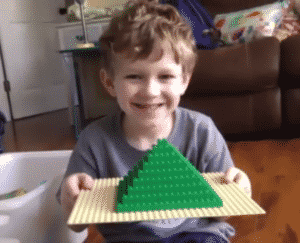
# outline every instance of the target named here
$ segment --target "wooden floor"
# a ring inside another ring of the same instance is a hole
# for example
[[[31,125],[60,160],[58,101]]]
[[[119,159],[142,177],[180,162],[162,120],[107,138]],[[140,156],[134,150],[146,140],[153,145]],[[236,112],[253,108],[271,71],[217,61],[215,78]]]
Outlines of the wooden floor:
[[[242,142],[234,143],[228,142],[228,146],[236,166],[246,172],[251,180],[253,192],[253,199],[263,207],[267,211],[267,215],[256,216],[234,217],[228,221],[236,228],[237,234],[232,243],[264,242],[293,243],[299,242],[300,238],[300,228],[298,223],[300,216],[299,196],[300,186],[300,139],[294,139],[292,140],[277,140],[250,142]],[[61,150],[73,150],[76,143],[73,127],[69,124],[67,108],[65,109],[33,117],[17,120],[14,125],[10,122],[5,125],[5,134],[3,138],[4,147],[6,152],[38,151]],[[95,232],[90,235],[90,243],[102,242]]]
[[[74,148],[76,141],[73,128],[70,124],[68,118],[68,109],[56,111],[53,112],[22,119],[15,121],[14,127],[11,121],[5,124],[5,133],[3,139],[3,143],[5,148],[5,152],[37,151],[62,150],[70,150]]]

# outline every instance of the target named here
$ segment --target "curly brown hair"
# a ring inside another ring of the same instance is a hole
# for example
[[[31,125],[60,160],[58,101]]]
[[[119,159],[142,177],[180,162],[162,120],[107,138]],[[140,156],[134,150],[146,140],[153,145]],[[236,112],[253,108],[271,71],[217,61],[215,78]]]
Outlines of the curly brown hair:
[[[176,64],[182,64],[184,78],[192,74],[197,60],[196,44],[191,27],[179,13],[176,8],[168,4],[160,4],[158,0],[130,0],[125,6],[124,10],[116,14],[112,19],[108,28],[100,38],[99,43],[102,50],[104,50],[103,62],[103,66],[110,75],[114,78],[114,72],[112,62],[115,53],[127,53],[127,57],[133,58],[133,62],[138,59],[146,59],[151,53],[156,39],[163,41],[166,40],[170,42]]]

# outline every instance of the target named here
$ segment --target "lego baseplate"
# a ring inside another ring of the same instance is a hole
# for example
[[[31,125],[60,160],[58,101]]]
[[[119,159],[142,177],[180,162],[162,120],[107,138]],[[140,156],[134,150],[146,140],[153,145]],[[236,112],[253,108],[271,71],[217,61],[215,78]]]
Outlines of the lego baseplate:
[[[80,193],[68,220],[67,225],[86,224],[93,224],[110,223],[127,222],[144,221],[175,218],[214,217],[239,216],[244,215],[266,214],[266,212],[249,196],[234,182],[227,184],[221,182],[221,178],[223,177],[224,173],[203,173],[202,176],[216,192],[223,202],[223,206],[216,208],[203,208],[168,210],[164,210],[137,212],[117,212],[115,208],[117,199],[117,190],[119,183],[119,181],[124,178],[115,178],[101,179],[97,180],[92,190],[82,190]]]

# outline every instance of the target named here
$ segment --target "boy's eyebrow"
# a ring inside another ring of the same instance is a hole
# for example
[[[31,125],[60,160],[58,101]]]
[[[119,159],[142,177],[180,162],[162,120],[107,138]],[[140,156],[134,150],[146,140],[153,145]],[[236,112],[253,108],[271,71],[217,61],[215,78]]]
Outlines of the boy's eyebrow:
[[[158,73],[164,72],[171,73],[175,73],[173,74],[178,73],[173,69],[175,68],[163,68],[159,70]],[[128,73],[135,72],[133,73],[140,72],[144,72],[144,70],[137,69],[133,68],[126,68],[125,72]]]

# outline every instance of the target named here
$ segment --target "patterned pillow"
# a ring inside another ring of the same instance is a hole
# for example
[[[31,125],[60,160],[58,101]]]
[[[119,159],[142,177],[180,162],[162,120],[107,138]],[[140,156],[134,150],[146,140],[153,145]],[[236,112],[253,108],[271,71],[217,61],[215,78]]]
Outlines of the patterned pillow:
[[[271,4],[231,13],[223,14],[216,15],[214,22],[215,26],[221,31],[221,40],[227,44],[241,43],[248,42],[252,41],[253,39],[258,38],[265,36],[274,36],[275,30],[280,24],[289,6],[289,0],[281,0]]]
[[[284,17],[280,25],[276,31],[275,32],[275,36],[280,42],[284,40],[290,36],[297,35],[300,33],[300,23],[298,15],[293,12],[295,11],[291,11],[285,16]]]

